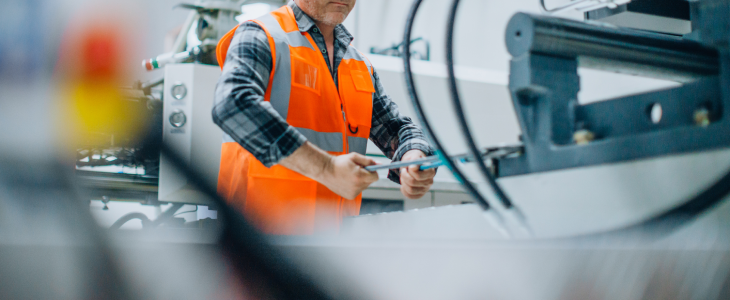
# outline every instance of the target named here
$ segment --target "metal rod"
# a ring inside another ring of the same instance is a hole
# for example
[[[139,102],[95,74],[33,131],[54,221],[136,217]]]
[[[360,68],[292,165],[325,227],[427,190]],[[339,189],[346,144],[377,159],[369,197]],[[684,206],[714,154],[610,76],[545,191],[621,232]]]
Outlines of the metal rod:
[[[694,42],[671,36],[618,27],[600,26],[572,20],[518,13],[509,22],[506,33],[506,44],[511,55],[516,58],[529,53],[533,53],[570,58],[578,58],[583,67],[624,71],[636,74],[654,75],[658,73],[674,73],[692,77],[714,75],[719,73],[719,57],[716,49]]]
[[[423,165],[429,163],[440,162],[439,156],[430,156],[423,159],[407,161],[402,161],[388,164],[368,166],[364,169],[370,172],[385,169],[398,169],[402,167],[408,167],[414,165]]]
[[[196,10],[192,10],[189,14],[182,26],[181,31],[178,35],[174,43],[172,48],[171,53],[176,53],[183,52],[186,48],[187,43],[186,41],[188,33],[191,28],[193,23],[197,20],[198,16],[198,12]]]

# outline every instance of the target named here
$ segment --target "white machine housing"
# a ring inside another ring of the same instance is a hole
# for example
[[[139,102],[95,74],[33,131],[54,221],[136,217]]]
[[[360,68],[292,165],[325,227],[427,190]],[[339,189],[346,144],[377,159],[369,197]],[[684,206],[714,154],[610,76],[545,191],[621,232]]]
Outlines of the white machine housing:
[[[218,177],[223,133],[219,127],[213,123],[211,115],[214,99],[215,87],[221,72],[218,66],[195,64],[169,64],[165,68],[163,123],[163,142],[172,147],[191,166],[203,174],[211,186],[216,186]],[[160,165],[158,196],[159,201],[207,205],[209,201],[206,196],[195,190],[191,184],[170,162],[166,157],[162,155]]]

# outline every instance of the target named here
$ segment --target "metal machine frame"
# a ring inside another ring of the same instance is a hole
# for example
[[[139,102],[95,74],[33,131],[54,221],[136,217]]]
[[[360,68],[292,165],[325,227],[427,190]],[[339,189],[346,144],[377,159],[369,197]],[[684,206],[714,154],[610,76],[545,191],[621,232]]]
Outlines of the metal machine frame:
[[[502,177],[633,160],[643,158],[707,150],[730,146],[730,119],[724,109],[730,106],[730,72],[727,27],[717,22],[728,22],[718,17],[730,11],[730,4],[721,0],[704,0],[692,3],[693,23],[701,39],[697,41],[641,31],[595,25],[550,17],[521,14],[515,15],[508,25],[506,39],[508,50],[512,56],[509,88],[522,132],[522,139],[525,148],[523,156],[498,159],[497,176]],[[665,78],[685,83],[680,87],[583,105],[577,102],[580,79],[577,67],[600,69],[651,77]],[[651,113],[658,106],[663,111],[660,120],[652,120]]]

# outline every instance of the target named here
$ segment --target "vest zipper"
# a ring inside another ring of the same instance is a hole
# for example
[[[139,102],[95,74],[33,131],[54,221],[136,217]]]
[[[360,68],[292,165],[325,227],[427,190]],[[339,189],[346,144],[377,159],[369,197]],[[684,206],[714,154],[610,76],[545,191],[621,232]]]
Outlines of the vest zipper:
[[[348,124],[345,111],[344,109],[344,105],[342,103],[342,99],[340,99],[341,103],[341,109],[343,117],[344,125],[343,127],[345,127],[343,131],[344,145],[348,146],[347,147],[347,149],[342,149],[347,151],[345,153],[345,154],[350,153],[349,146],[350,146],[348,142],[347,141],[347,133],[346,128],[348,125]]]

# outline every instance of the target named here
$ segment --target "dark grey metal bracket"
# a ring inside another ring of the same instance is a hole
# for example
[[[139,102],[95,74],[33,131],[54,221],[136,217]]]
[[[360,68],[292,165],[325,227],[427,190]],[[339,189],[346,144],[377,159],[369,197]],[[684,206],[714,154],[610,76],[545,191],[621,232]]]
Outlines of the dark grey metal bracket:
[[[507,47],[512,55],[509,87],[521,130],[525,150],[523,156],[498,159],[497,175],[502,177],[619,162],[658,156],[706,150],[730,146],[730,122],[725,109],[730,106],[729,88],[730,52],[726,47],[700,43],[673,37],[634,30],[593,25],[576,21],[524,14],[516,14],[509,23],[506,36]],[[577,100],[581,80],[577,73],[578,66],[652,77],[667,78],[685,83],[681,87],[582,105]],[[661,120],[652,120],[651,112],[659,107],[662,111]]]

